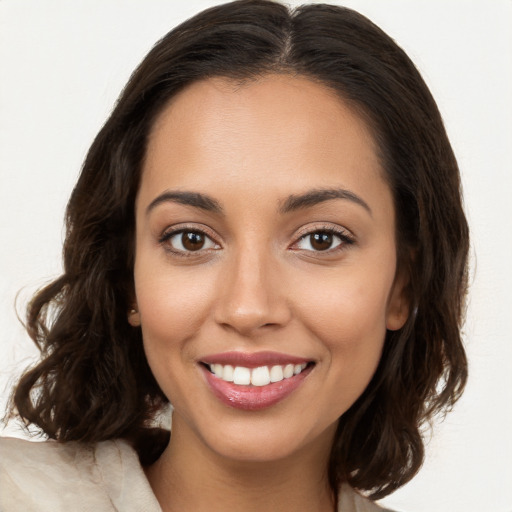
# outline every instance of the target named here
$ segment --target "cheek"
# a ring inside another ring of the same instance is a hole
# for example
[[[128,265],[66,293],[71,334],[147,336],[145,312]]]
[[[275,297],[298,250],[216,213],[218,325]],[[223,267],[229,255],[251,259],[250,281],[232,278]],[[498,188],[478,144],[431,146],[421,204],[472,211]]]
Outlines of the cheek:
[[[350,287],[350,281],[345,281],[344,285],[332,283],[328,294],[325,287],[321,291],[316,287],[310,287],[307,299],[302,304],[303,309],[302,318],[308,329],[321,344],[324,356],[321,362],[323,372],[325,376],[324,385],[327,392],[316,398],[319,407],[332,412],[334,421],[346,412],[361,395],[369,384],[379,364],[386,335],[385,318],[385,308],[379,298],[380,290],[370,290],[365,286],[355,283]]]
[[[352,272],[347,275],[330,275],[321,280],[317,279],[307,285],[307,289],[301,294],[301,300],[296,302],[301,311],[298,315],[323,339],[334,339],[346,343],[362,341],[366,335],[386,333],[386,308],[389,286],[384,280],[370,279]]]
[[[194,340],[211,308],[211,286],[208,280],[196,270],[173,272],[165,265],[144,265],[135,266],[135,287],[143,337],[144,350],[151,370],[161,389],[175,407],[181,408],[181,396],[194,401],[197,391],[193,386],[187,386],[189,370],[194,367],[197,354],[197,347]]]
[[[192,338],[199,329],[210,310],[211,302],[211,288],[213,284],[197,269],[175,272],[165,271],[158,273],[156,267],[144,265],[142,261],[139,268],[136,264],[135,273],[135,279],[137,303],[139,309],[145,347],[149,358],[153,352],[159,352],[164,358],[164,352],[173,348],[179,348],[188,339]]]
[[[352,269],[348,272],[340,271],[323,279],[316,279],[308,285],[307,292],[301,294],[301,300],[296,302],[296,307],[300,310],[297,314],[307,328],[322,345],[327,355],[327,362],[331,367],[333,379],[332,383],[334,387],[341,382],[345,390],[352,390],[354,395],[360,394],[371,378],[379,362],[386,334],[386,305],[392,280],[383,276],[390,274],[370,274]]]

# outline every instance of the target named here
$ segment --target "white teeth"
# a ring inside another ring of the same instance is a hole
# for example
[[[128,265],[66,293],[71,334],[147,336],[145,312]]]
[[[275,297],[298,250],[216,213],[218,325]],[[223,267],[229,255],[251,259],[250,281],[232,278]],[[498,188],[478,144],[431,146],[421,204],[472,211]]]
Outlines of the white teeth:
[[[249,368],[241,367],[237,366],[234,370],[233,377],[233,381],[235,384],[242,385],[249,385],[251,381],[251,372]]]
[[[251,384],[254,386],[264,386],[270,383],[271,380],[269,370],[267,366],[262,367],[254,368],[251,373]]]
[[[284,372],[282,366],[276,365],[271,368],[270,373],[270,382],[278,382],[284,379]]]
[[[289,378],[293,376],[294,374],[294,365],[292,364],[288,364],[284,367],[283,374],[284,378]]]
[[[227,366],[224,366],[222,379],[228,382],[232,382],[234,378],[233,376],[234,372],[234,370],[233,366],[229,365],[225,365]]]
[[[227,382],[233,382],[238,385],[244,385],[263,386],[290,378],[301,373],[307,367],[307,363],[301,364],[291,364],[283,365],[263,366],[251,369],[246,367],[216,364],[208,365],[212,373],[217,377]]]
[[[219,364],[216,364],[212,365],[212,370],[215,375],[220,378],[223,378],[223,366]]]

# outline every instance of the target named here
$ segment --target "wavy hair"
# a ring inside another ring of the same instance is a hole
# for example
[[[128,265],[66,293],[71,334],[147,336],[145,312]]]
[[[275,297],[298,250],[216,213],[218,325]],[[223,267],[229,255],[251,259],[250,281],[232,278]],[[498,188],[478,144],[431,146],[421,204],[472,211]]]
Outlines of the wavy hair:
[[[13,394],[13,411],[27,424],[37,425],[48,437],[62,441],[94,442],[120,437],[134,441],[143,463],[150,463],[162,450],[167,437],[147,435],[153,417],[168,401],[153,378],[144,354],[141,331],[128,325],[127,316],[133,298],[134,206],[149,133],[157,115],[175,94],[193,82],[216,76],[244,81],[277,72],[301,75],[329,87],[361,114],[371,129],[377,143],[384,172],[393,193],[397,221],[396,236],[399,267],[409,272],[411,313],[402,330],[387,333],[381,361],[367,389],[339,421],[329,463],[329,479],[334,491],[344,481],[377,500],[407,482],[418,470],[425,458],[421,427],[435,415],[451,408],[464,389],[467,376],[467,363],[460,332],[464,314],[467,283],[468,228],[463,209],[459,170],[434,99],[412,62],[390,37],[366,18],[350,9],[327,5],[307,5],[291,10],[276,2],[265,0],[242,0],[210,8],[178,26],[157,43],[134,72],[110,116],[92,144],[67,207],[63,275],[37,293],[27,308],[27,331],[42,353],[41,361],[23,375]]]

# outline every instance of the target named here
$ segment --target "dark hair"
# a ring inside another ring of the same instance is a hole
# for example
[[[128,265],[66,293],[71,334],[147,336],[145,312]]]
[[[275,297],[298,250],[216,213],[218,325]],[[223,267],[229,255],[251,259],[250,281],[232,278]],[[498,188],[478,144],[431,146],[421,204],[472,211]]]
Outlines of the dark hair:
[[[243,81],[272,73],[289,73],[307,77],[334,90],[363,116],[377,140],[382,166],[394,196],[397,220],[398,267],[409,274],[411,313],[403,329],[388,333],[379,367],[365,392],[340,419],[330,459],[329,476],[334,491],[343,481],[379,499],[410,480],[422,464],[424,450],[420,427],[433,416],[450,408],[462,393],[467,377],[467,364],[460,334],[467,284],[468,229],[462,206],[459,171],[435,102],[414,65],[394,41],[363,16],[351,10],[329,5],[306,5],[291,11],[281,4],[265,0],[242,0],[208,9],[174,29],[155,45],[130,79],[112,113],[91,146],[67,208],[63,275],[38,293],[28,307],[27,330],[42,352],[42,361],[21,378],[13,398],[18,415],[28,424],[38,425],[51,439],[93,442],[118,437],[141,439],[151,420],[167,400],[154,379],[145,358],[140,329],[131,327],[126,320],[133,299],[134,205],[149,133],[157,115],[171,98],[194,81],[217,76]],[[163,447],[153,442],[154,452],[140,454],[143,461],[154,459]]]

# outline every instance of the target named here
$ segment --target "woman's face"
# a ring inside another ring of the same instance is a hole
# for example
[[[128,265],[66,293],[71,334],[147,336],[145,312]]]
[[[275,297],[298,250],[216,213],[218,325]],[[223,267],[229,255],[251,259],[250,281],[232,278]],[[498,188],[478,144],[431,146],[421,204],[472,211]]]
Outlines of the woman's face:
[[[395,215],[391,191],[383,176],[373,139],[364,122],[328,88],[299,77],[271,75],[242,85],[218,77],[188,86],[165,108],[155,124],[150,137],[136,207],[136,250],[135,269],[136,311],[129,316],[130,324],[141,325],[147,359],[158,384],[174,405],[173,428],[184,438],[220,455],[237,460],[272,460],[292,455],[309,447],[330,446],[338,418],[355,402],[369,382],[380,360],[386,329],[400,329],[407,316],[402,279],[396,277]]]

